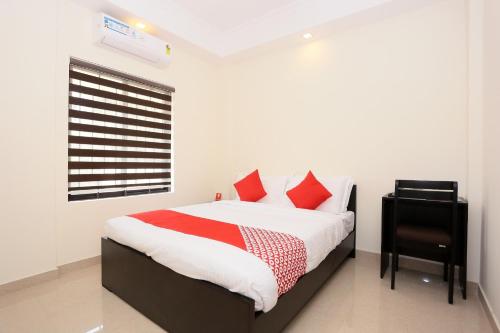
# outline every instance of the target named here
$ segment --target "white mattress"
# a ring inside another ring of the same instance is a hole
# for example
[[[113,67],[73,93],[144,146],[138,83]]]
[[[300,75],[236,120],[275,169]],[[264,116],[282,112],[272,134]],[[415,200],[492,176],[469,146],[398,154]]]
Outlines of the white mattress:
[[[127,216],[110,219],[105,223],[105,236],[148,255],[157,262],[179,273],[192,278],[209,281],[255,300],[255,311],[262,310],[266,312],[273,308],[278,298],[278,287],[274,274],[267,264],[252,254],[225,243],[157,227]],[[335,247],[354,229],[354,212],[335,214],[317,211],[277,206],[267,204],[236,201],[221,201],[181,207],[171,209],[182,213],[245,226],[250,226],[293,235],[304,241],[307,253],[307,272],[316,268]]]

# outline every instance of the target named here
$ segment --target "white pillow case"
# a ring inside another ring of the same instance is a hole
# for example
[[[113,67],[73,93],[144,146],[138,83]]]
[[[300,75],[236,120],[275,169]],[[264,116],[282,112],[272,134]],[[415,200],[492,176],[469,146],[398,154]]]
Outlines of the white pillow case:
[[[267,194],[266,196],[256,202],[269,204],[287,206],[287,197],[285,193],[285,189],[287,185],[288,181],[290,177],[286,176],[260,176],[262,183],[263,187]],[[239,174],[237,178],[236,182],[240,180],[247,175]],[[239,195],[235,189],[235,196],[236,200],[240,200]]]
[[[346,176],[338,176],[336,177],[316,177],[331,194],[332,192],[332,196],[315,209],[316,210],[333,213],[343,213],[347,211],[347,208],[351,191],[354,183],[352,177]],[[290,200],[286,194],[287,191],[297,186],[306,176],[301,177],[295,177],[291,178],[286,187],[285,192],[286,201],[288,206],[295,207],[291,200]]]
[[[288,176],[264,176],[260,178],[267,195],[262,198],[257,202],[276,205],[281,205],[285,206],[287,203],[287,197],[285,191],[289,178]]]

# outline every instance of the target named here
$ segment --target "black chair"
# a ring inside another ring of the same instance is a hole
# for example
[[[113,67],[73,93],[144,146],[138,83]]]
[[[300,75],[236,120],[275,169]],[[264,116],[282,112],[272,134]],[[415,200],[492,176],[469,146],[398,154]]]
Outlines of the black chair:
[[[448,280],[448,303],[453,305],[453,298],[455,267],[455,247],[457,243],[458,189],[457,182],[447,181],[433,181],[397,180],[395,181],[392,243],[391,289],[395,289],[395,274],[398,269],[400,250],[404,250],[404,254],[413,253],[419,257],[425,257],[425,253],[441,253],[444,265],[444,281]],[[426,210],[418,209],[420,207],[433,204],[440,205],[446,212],[442,214],[443,220],[439,225],[426,221],[425,214],[419,213]]]

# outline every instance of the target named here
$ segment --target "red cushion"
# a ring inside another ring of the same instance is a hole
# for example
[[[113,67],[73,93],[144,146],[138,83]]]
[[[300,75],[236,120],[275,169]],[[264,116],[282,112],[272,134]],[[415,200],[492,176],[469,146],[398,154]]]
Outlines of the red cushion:
[[[313,210],[326,200],[332,196],[332,195],[315,177],[310,170],[307,175],[301,183],[295,187],[287,191],[287,195],[296,207],[299,208],[309,209]]]
[[[239,181],[234,184],[240,198],[240,200],[245,201],[255,202],[263,198],[267,194],[263,187],[259,174],[258,170],[254,171]]]

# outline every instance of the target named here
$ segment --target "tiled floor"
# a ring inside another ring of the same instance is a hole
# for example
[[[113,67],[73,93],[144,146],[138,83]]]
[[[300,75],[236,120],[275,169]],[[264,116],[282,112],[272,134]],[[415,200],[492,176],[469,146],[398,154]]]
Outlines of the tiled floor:
[[[410,270],[401,269],[397,276],[396,290],[390,291],[388,274],[383,281],[378,278],[378,263],[376,255],[360,254],[355,260],[349,259],[287,328],[286,332],[327,332],[331,333],[360,332],[402,333],[407,332],[475,332],[488,333],[492,331],[475,292],[471,290],[468,301],[462,301],[457,290],[454,306],[447,305],[447,289],[440,277],[418,273]],[[87,333],[102,332],[164,332],[160,328],[111,293],[100,286],[100,265],[94,266],[63,274],[59,279],[39,284],[35,286],[0,296],[0,332],[62,332],[66,333],[75,332]]]

